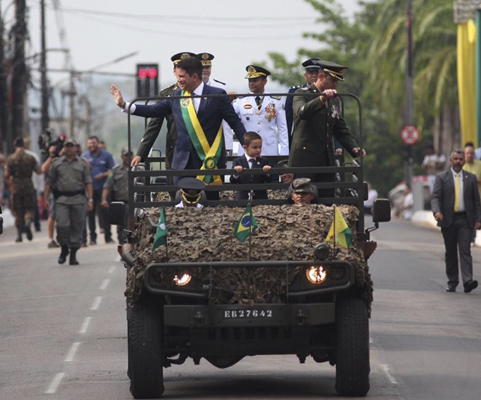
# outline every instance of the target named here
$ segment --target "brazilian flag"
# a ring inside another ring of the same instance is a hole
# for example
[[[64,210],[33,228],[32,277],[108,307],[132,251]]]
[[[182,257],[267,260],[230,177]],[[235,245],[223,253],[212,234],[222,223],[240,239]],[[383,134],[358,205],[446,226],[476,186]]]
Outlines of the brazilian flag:
[[[250,233],[255,231],[258,227],[257,221],[252,213],[251,209],[251,205],[249,204],[246,209],[243,213],[235,228],[233,233],[238,240],[242,243],[249,237]]]
[[[168,232],[166,224],[165,212],[165,208],[162,208],[162,211],[160,215],[158,224],[154,239],[152,250],[153,253],[156,248],[157,248],[162,245],[166,245],[167,243],[167,238]]]

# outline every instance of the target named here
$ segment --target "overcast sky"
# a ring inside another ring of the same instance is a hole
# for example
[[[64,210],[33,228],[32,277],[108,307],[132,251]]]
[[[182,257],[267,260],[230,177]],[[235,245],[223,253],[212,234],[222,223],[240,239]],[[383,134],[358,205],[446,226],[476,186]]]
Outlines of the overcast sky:
[[[317,47],[316,42],[301,38],[303,32],[317,31],[322,28],[314,23],[318,14],[303,0],[285,0],[281,2],[250,0],[192,0],[172,1],[150,0],[47,0],[47,49],[70,48],[73,67],[78,70],[88,70],[133,52],[139,52],[135,56],[99,70],[134,73],[136,63],[149,62],[160,63],[161,88],[173,82],[171,56],[180,51],[209,52],[215,55],[212,77],[227,83],[229,89],[238,91],[246,88],[245,67],[251,62],[268,60],[267,53],[272,51],[284,53],[290,60],[294,60],[298,47]],[[31,43],[28,51],[32,55],[40,50],[40,0],[27,0]],[[48,52],[48,68],[66,68],[64,54],[56,52]],[[1,1],[2,13],[8,25],[13,20],[14,10],[11,1]],[[343,6],[351,16],[358,8],[357,0],[341,0]],[[59,74],[49,74],[50,82],[54,84],[66,76]],[[59,3],[58,12],[54,10],[53,3]],[[112,78],[113,83],[122,78]]]

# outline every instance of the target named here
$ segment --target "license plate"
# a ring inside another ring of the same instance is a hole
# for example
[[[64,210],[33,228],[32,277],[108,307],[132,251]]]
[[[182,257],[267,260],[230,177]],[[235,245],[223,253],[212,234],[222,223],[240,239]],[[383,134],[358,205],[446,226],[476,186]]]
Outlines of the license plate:
[[[223,310],[222,314],[223,318],[227,320],[240,319],[268,319],[274,317],[274,313],[272,309],[245,308],[246,309],[229,309]]]

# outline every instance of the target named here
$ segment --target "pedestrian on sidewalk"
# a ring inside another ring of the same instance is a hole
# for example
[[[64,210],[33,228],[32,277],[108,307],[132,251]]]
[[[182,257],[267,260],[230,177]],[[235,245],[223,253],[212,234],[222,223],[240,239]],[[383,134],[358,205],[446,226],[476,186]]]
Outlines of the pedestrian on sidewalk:
[[[448,281],[446,291],[454,293],[459,282],[459,264],[461,268],[461,274],[465,293],[469,293],[478,287],[478,281],[473,279],[473,272],[471,250],[470,246],[473,228],[481,229],[481,204],[476,175],[463,170],[465,163],[465,155],[463,150],[457,149],[451,153],[450,160],[451,168],[437,175],[434,186],[431,204],[434,216],[441,228],[445,244],[445,262]],[[458,247],[459,248],[460,264],[458,260]]]

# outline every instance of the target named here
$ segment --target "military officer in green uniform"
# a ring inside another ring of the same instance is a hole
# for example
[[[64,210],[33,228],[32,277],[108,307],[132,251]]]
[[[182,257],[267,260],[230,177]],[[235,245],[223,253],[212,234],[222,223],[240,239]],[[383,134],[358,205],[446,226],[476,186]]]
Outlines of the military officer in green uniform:
[[[57,240],[61,247],[61,253],[58,259],[58,264],[64,264],[70,252],[69,265],[75,265],[79,264],[76,258],[76,254],[82,243],[82,236],[85,218],[85,204],[88,198],[88,211],[93,210],[93,190],[92,181],[88,164],[86,160],[76,155],[75,141],[72,139],[67,139],[64,144],[64,154],[53,162],[49,170],[44,193],[45,199],[45,203],[48,204],[48,196],[51,190],[56,198],[56,212]]]
[[[355,140],[341,115],[339,102],[336,98],[336,89],[339,81],[344,81],[344,74],[348,67],[331,62],[322,60],[315,61],[320,67],[320,72],[317,81],[309,86],[298,90],[295,92],[304,95],[295,97],[293,101],[294,125],[293,141],[289,159],[289,167],[304,167],[335,166],[333,138],[334,138],[354,157],[360,155],[361,150]],[[295,178],[302,177],[310,178],[314,182],[333,182],[336,174],[298,174]],[[335,189],[319,189],[319,197],[333,197]],[[361,156],[365,156],[365,150]]]
[[[161,120],[158,118],[152,118],[149,123],[140,144],[136,155],[132,160],[132,166],[136,166],[147,158],[149,153],[157,138],[161,128]],[[173,116],[171,115],[166,116],[167,122],[166,149],[165,155],[166,159],[166,169],[170,169],[177,137],[177,133]],[[189,57],[196,57],[196,54],[191,52],[184,52],[175,54],[171,58],[173,65],[173,72],[176,77],[176,65],[182,60]],[[170,96],[173,92],[175,90],[179,88],[178,83],[177,82],[159,92],[159,96],[166,97]]]
[[[121,151],[121,156],[122,164],[117,165],[112,169],[112,173],[108,177],[103,187],[101,207],[106,207],[110,206],[108,200],[110,195],[111,201],[122,201],[127,205],[129,200],[128,189],[129,154],[131,157],[133,152],[129,152],[127,148],[123,148]],[[125,216],[124,222],[122,226],[118,225],[117,230],[119,244],[123,243],[123,235],[122,233],[124,228],[128,229],[128,213],[125,213],[124,218]]]
[[[14,140],[15,152],[8,157],[6,162],[7,168],[4,176],[12,178],[11,210],[15,217],[15,225],[17,229],[18,235],[16,242],[22,242],[22,233],[25,232],[28,240],[32,240],[33,236],[31,229],[31,225],[34,218],[35,204],[35,190],[33,185],[32,176],[33,172],[40,174],[41,169],[34,157],[26,153],[24,141],[21,137]]]

